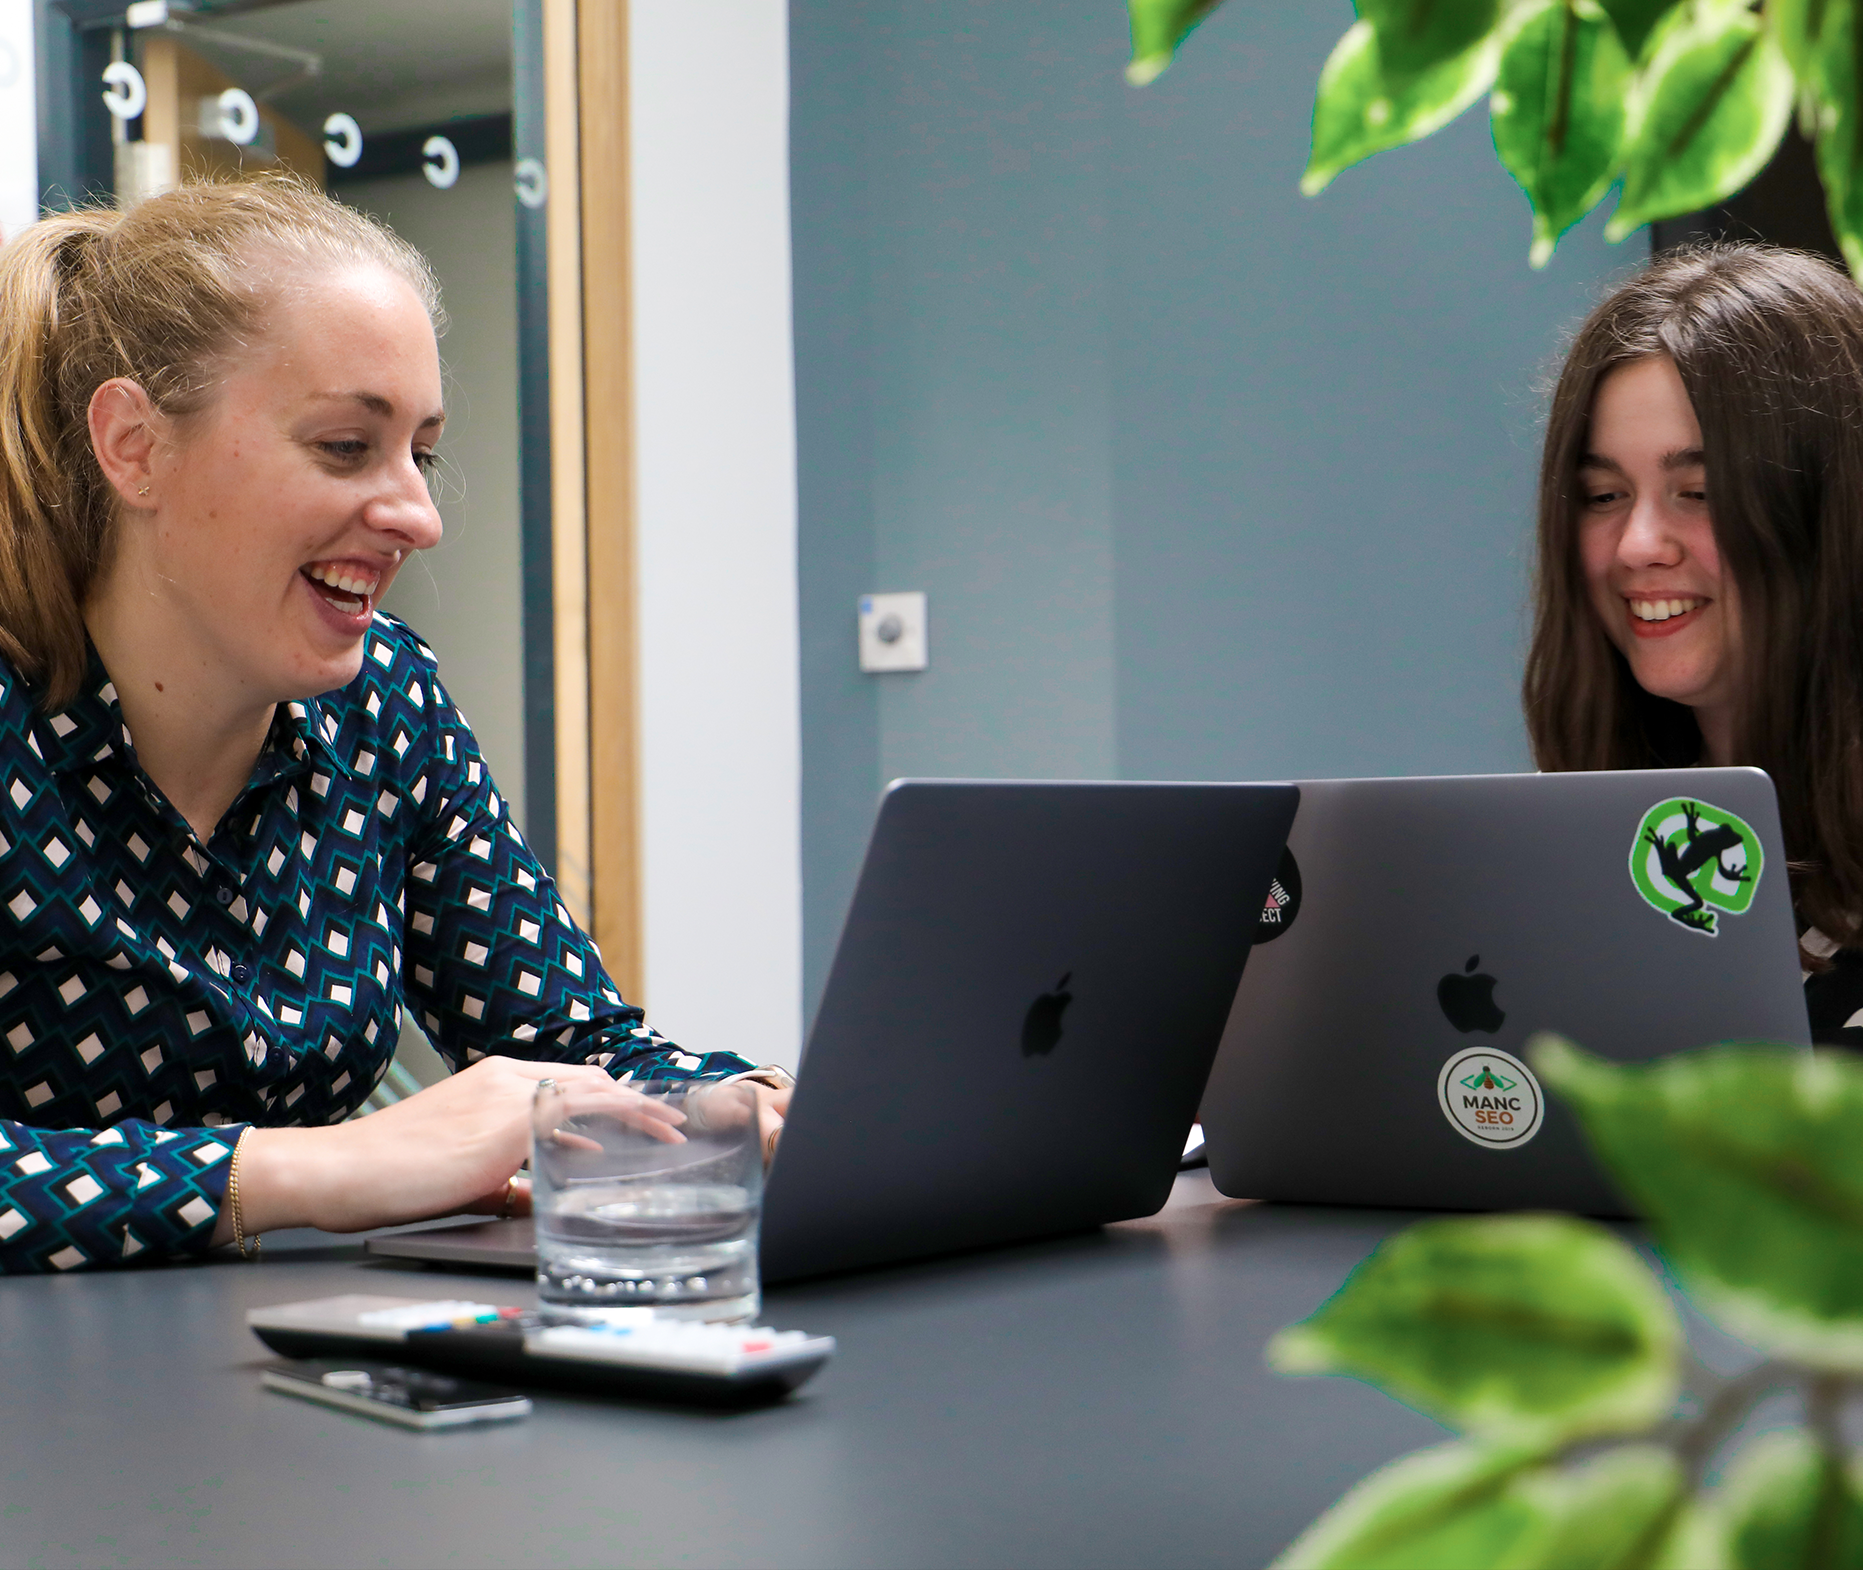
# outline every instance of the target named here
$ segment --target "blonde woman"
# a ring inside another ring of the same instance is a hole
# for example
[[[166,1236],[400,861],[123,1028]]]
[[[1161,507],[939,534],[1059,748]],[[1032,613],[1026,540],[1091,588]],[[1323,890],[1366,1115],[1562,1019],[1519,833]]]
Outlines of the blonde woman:
[[[0,1271],[60,1270],[200,1251],[293,1224],[348,1230],[449,1213],[523,1209],[528,1102],[538,1078],[747,1076],[759,1081],[767,1130],[781,1120],[784,1076],[728,1054],[686,1055],[651,1031],[619,995],[514,824],[424,644],[376,607],[402,564],[441,537],[426,479],[444,425],[434,278],[416,251],[309,186],[282,180],[189,186],[132,207],[48,217],[0,250]],[[347,1121],[392,1058],[404,998],[457,1074],[367,1119]]]

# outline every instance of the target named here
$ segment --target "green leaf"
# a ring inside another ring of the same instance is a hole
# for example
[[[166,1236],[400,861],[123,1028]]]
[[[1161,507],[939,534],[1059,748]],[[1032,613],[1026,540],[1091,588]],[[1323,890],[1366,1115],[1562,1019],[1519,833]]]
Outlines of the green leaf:
[[[1687,1492],[1687,1476],[1670,1451],[1650,1444],[1616,1448],[1573,1469],[1559,1469],[1535,1449],[1495,1448],[1455,1442],[1403,1458],[1364,1480],[1296,1541],[1276,1563],[1276,1570],[1525,1570],[1570,1570],[1594,1566],[1611,1570],[1654,1570],[1671,1554]]]
[[[1853,1470],[1840,1458],[1826,1454],[1807,1431],[1797,1430],[1765,1434],[1736,1459],[1718,1500],[1724,1562],[1733,1570],[1850,1570],[1863,1566],[1863,1505]]]
[[[1818,99],[1816,152],[1830,219],[1853,275],[1863,276],[1863,21],[1853,0],[1826,0],[1819,50],[1815,92]]]
[[[1688,1494],[1688,1478],[1672,1451],[1655,1445],[1630,1445],[1613,1449],[1568,1471],[1546,1468],[1521,1473],[1510,1490],[1532,1504],[1540,1524],[1538,1532],[1520,1537],[1510,1555],[1495,1562],[1496,1570],[1571,1570],[1575,1567],[1608,1567],[1612,1570],[1652,1570],[1674,1551]]]
[[[1726,1570],[1721,1549],[1720,1523],[1710,1501],[1699,1495],[1684,1502],[1667,1541],[1650,1563],[1649,1570]],[[1621,1567],[1621,1570],[1644,1570],[1641,1565]]]
[[[1637,57],[1659,21],[1676,6],[1678,0],[1600,0],[1602,7],[1609,16],[1628,54]]]
[[[1503,8],[1500,0],[1358,0],[1358,15],[1375,30],[1385,80],[1393,86],[1401,86],[1463,54],[1485,40],[1500,23]]]
[[[1274,1570],[1447,1570],[1489,1570],[1510,1552],[1538,1539],[1545,1530],[1538,1503],[1509,1489],[1517,1473],[1540,1458],[1533,1450],[1496,1450],[1464,1443],[1453,1443],[1409,1455],[1377,1471],[1353,1488],[1275,1561]]]
[[[1863,1372],[1863,1062],[1844,1053],[1813,1053],[1789,1047],[1725,1046],[1640,1064],[1617,1064],[1587,1055],[1556,1037],[1539,1037],[1528,1050],[1545,1083],[1573,1103],[1590,1140],[1633,1204],[1646,1216],[1692,1296],[1727,1327],[1758,1345],[1818,1366]]]
[[[1133,53],[1125,71],[1128,81],[1135,86],[1148,85],[1172,63],[1176,51],[1190,32],[1221,4],[1223,0],[1127,0]]]
[[[1524,1444],[1635,1430],[1668,1414],[1676,1396],[1679,1325],[1668,1299],[1632,1250],[1599,1225],[1560,1216],[1496,1216],[1426,1221],[1389,1240],[1355,1270],[1338,1293],[1308,1320],[1280,1332],[1269,1345],[1270,1361],[1284,1372],[1349,1373],[1456,1427]]]
[[[1649,64],[1630,102],[1623,198],[1606,232],[1607,239],[1619,240],[1644,223],[1719,203],[1746,185],[1769,161],[1789,121],[1794,100],[1794,78],[1778,45],[1744,0],[1690,0],[1664,19],[1649,43]]]
[[[1523,17],[1505,47],[1491,101],[1493,135],[1498,156],[1529,197],[1535,215],[1531,265],[1544,267],[1560,236],[1604,198],[1618,167],[1625,123],[1624,102],[1633,69],[1615,30],[1596,0],[1540,0]]]
[[[1492,84],[1499,56],[1498,37],[1492,33],[1472,48],[1396,89],[1385,80],[1374,28],[1362,20],[1347,31],[1327,61],[1320,78],[1313,117],[1311,156],[1300,186],[1305,194],[1316,195],[1341,171],[1381,151],[1426,137],[1457,116]]]
[[[1817,79],[1824,32],[1837,6],[1830,0],[1769,0],[1765,13],[1765,20],[1788,63],[1802,83],[1813,84]]]

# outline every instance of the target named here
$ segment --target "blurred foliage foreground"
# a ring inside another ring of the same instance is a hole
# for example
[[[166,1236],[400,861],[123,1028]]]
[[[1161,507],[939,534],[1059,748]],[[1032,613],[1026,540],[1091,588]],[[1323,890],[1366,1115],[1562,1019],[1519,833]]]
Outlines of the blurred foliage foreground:
[[[1622,194],[1606,232],[1615,241],[1645,223],[1716,205],[1743,188],[1768,164],[1793,118],[1815,145],[1830,218],[1854,276],[1863,270],[1863,0],[1357,0],[1358,20],[1341,39],[1320,74],[1304,190],[1315,195],[1341,171],[1378,152],[1427,137],[1488,93],[1496,154],[1527,194],[1533,213],[1532,264],[1543,267],[1560,236],[1621,182]],[[1183,40],[1222,0],[1129,0],[1133,50],[1128,79],[1143,86],[1165,70]]]
[[[1843,1439],[1843,1416],[1863,1377],[1863,1058],[1784,1047],[1726,1046],[1643,1064],[1610,1064],[1553,1037],[1539,1037],[1529,1052],[1545,1083],[1575,1108],[1591,1145],[1652,1229],[1657,1247],[1700,1312],[1756,1350],[1754,1367],[1723,1379],[1693,1361],[1672,1299],[1632,1248],[1604,1226],[1562,1215],[1509,1215],[1431,1220],[1395,1236],[1357,1268],[1332,1300],[1270,1343],[1269,1358],[1282,1371],[1356,1375],[1462,1433],[1462,1439],[1396,1461],[1359,1485],[1287,1550],[1279,1565],[1389,1570],[1693,1570],[1863,1566],[1863,1478]],[[1759,1401],[1796,1391],[1801,1422],[1742,1444],[1734,1437]]]

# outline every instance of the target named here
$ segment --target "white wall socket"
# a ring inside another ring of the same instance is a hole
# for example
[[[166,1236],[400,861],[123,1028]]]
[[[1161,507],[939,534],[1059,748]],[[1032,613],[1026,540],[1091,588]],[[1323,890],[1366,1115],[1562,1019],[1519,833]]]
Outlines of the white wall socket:
[[[858,638],[860,668],[864,672],[918,671],[928,668],[927,595],[922,591],[862,595],[859,601]]]

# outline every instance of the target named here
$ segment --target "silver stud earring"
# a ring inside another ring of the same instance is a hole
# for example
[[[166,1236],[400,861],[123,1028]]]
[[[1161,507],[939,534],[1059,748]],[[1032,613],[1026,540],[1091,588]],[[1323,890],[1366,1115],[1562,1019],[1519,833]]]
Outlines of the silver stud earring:
[[[145,496],[149,493],[150,487],[146,485],[139,488],[137,492],[138,496]]]

